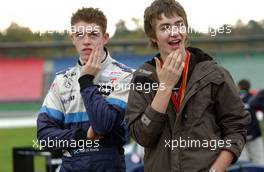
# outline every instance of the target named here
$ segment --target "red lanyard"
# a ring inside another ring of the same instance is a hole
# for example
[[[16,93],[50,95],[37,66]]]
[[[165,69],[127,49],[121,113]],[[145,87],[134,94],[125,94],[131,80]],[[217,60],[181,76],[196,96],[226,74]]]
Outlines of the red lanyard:
[[[174,106],[177,113],[179,112],[179,108],[182,102],[184,95],[185,89],[186,91],[187,82],[187,78],[189,63],[189,53],[190,52],[186,51],[186,56],[185,63],[182,76],[182,81],[180,87],[178,91],[178,96],[174,95],[174,93],[172,93],[170,98],[173,103]],[[163,65],[163,61],[160,57],[161,65]]]

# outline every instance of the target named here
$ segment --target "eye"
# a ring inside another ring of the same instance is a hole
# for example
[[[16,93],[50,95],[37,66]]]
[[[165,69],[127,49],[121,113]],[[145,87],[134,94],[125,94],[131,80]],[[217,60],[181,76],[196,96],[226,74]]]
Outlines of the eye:
[[[184,25],[185,27],[184,22],[180,22],[175,25],[178,27],[184,27]]]
[[[76,37],[83,37],[84,35],[84,33],[82,32],[78,32],[74,35],[76,35]]]
[[[97,36],[98,37],[99,36],[99,32],[95,31],[94,30],[91,34],[93,35],[91,36]]]
[[[100,36],[99,32],[95,31],[91,31],[93,32],[89,33],[89,36],[92,38],[96,38]]]
[[[171,27],[171,26],[166,24],[166,25],[161,26],[161,31],[169,31]]]

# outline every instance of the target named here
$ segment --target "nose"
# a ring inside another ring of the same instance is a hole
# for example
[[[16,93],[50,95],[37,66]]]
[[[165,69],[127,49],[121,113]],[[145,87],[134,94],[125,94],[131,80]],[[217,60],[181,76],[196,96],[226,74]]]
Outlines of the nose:
[[[91,44],[91,38],[87,35],[89,34],[85,34],[83,39],[83,43],[86,44]]]
[[[170,36],[173,37],[178,36],[180,33],[180,28],[175,26],[172,26],[170,32]]]

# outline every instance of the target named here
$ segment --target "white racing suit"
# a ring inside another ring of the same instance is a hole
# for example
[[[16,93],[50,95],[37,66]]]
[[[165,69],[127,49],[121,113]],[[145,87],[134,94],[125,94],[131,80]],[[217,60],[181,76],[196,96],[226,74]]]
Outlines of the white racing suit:
[[[48,150],[62,150],[63,154],[61,172],[76,171],[86,172],[95,171],[101,172],[114,171],[125,171],[124,153],[123,146],[127,140],[127,127],[124,119],[124,115],[126,107],[129,90],[126,85],[129,84],[132,77],[133,70],[111,58],[106,50],[106,55],[102,63],[102,68],[96,76],[87,75],[80,77],[80,72],[81,66],[79,61],[76,66],[57,74],[44,101],[38,116],[37,123],[37,135],[40,146]],[[98,135],[104,136],[103,138],[92,140],[87,140],[87,129],[91,126]]]

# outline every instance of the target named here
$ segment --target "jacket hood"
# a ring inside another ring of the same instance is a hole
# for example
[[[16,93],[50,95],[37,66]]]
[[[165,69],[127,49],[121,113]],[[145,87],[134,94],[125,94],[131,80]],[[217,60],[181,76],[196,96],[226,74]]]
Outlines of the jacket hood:
[[[202,51],[202,50],[198,48],[188,47],[187,49],[191,54],[195,55],[196,59],[198,63],[204,61],[213,60],[213,58],[206,53]]]

